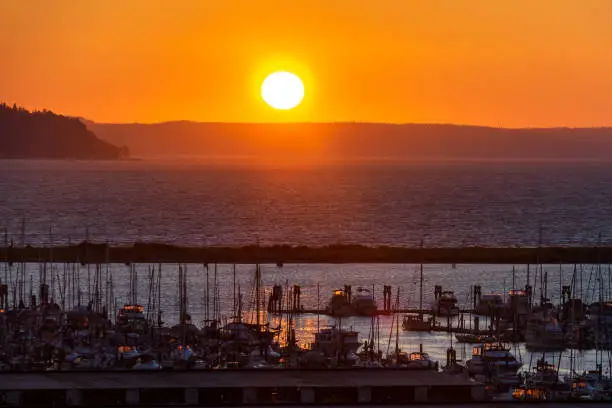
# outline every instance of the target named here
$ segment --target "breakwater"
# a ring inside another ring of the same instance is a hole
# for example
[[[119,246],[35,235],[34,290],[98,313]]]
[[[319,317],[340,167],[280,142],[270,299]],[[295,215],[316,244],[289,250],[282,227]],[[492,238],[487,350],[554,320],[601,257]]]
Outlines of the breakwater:
[[[266,246],[215,247],[211,246],[193,247],[151,243],[138,243],[128,246],[116,246],[83,242],[77,245],[57,246],[35,246],[15,247],[7,246],[0,248],[0,261],[11,262],[62,262],[99,263],[239,263],[243,264],[256,263],[430,263],[453,264],[465,263],[484,264],[567,264],[612,263],[612,246],[600,247],[467,247],[439,248],[344,245],[334,245],[317,247],[284,245]]]

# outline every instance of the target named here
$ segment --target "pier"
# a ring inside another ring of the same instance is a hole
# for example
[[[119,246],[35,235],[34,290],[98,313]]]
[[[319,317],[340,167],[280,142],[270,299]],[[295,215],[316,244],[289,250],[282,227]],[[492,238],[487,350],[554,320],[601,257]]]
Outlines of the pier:
[[[404,314],[414,314],[433,315],[432,309],[399,308],[401,309],[377,310],[373,315],[383,315]],[[300,309],[282,309],[279,311],[274,311],[275,314],[312,314],[327,315],[332,316],[327,309],[308,309],[302,308]],[[472,314],[475,312],[469,308],[465,310],[460,310],[459,314]],[[446,320],[446,317],[438,317],[439,320]]]
[[[345,404],[376,405],[417,403],[474,402],[486,400],[484,386],[461,376],[434,372],[402,369],[269,370],[265,369],[247,370],[165,371],[150,372],[142,371],[0,373],[0,396],[4,406],[152,406],[180,405],[184,406],[255,405]]]

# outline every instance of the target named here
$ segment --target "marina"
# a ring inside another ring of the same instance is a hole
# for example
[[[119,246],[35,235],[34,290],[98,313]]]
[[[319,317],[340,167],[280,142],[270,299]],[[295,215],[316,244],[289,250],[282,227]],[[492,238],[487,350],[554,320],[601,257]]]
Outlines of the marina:
[[[611,0],[522,2],[332,1],[115,1],[92,0],[65,2],[8,2],[0,7],[4,62],[0,71],[0,407],[414,407],[583,407],[597,403],[612,407],[612,109]]]
[[[505,395],[511,398],[567,400],[580,391],[596,399],[609,399],[610,344],[605,316],[610,287],[602,265],[508,267],[491,265],[501,277],[502,287],[494,286],[491,293],[473,284],[475,265],[396,265],[383,269],[374,265],[304,265],[60,264],[7,262],[0,266],[1,369],[0,375],[31,375],[48,389],[56,378],[79,378],[76,373],[105,373],[158,375],[193,375],[212,388],[232,388],[207,381],[222,372],[281,371],[342,370],[342,378],[388,377],[430,379],[433,384],[461,384],[481,387],[477,399],[486,400]],[[146,384],[117,382],[124,398],[134,402],[135,389],[147,400]],[[29,400],[30,391],[10,388],[17,382],[5,381],[11,402]],[[360,387],[384,387],[379,383],[354,384],[355,391],[347,391],[346,403],[353,403]],[[192,401],[204,391],[176,391],[179,401]],[[374,268],[389,284],[370,284],[369,269]],[[587,372],[594,373],[580,390],[570,391]],[[400,397],[390,388],[386,388],[391,402]],[[529,382],[548,372],[547,382]],[[56,390],[76,388],[62,381]],[[551,393],[551,386],[560,386],[563,392]],[[233,403],[250,403],[249,395]],[[70,398],[90,398],[88,392]],[[384,403],[377,397],[366,403]],[[253,379],[254,388],[265,386]],[[293,401],[302,401],[293,390]],[[348,267],[351,273],[338,273]],[[67,398],[65,392],[56,398]]]

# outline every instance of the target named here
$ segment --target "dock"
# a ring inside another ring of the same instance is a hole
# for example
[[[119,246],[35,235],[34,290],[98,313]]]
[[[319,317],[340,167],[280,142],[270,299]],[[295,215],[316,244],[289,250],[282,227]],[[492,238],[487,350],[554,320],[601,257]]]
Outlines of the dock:
[[[418,403],[473,402],[486,400],[484,386],[465,377],[430,371],[402,369],[322,369],[308,370],[278,369],[256,369],[177,371],[89,371],[0,373],[0,405],[11,406],[163,406],[169,405],[196,406],[302,405],[341,404],[377,405]]]
[[[399,314],[413,314],[434,315],[431,309],[402,308],[401,308],[397,309],[393,309],[389,310],[379,309],[374,313],[375,317],[377,315],[381,316]],[[298,314],[331,315],[327,309],[311,309],[301,308],[299,309],[282,309],[279,311],[273,313],[284,314]],[[459,310],[459,314],[473,314],[475,310],[469,309]],[[440,320],[446,320],[446,316],[438,316],[437,319]]]

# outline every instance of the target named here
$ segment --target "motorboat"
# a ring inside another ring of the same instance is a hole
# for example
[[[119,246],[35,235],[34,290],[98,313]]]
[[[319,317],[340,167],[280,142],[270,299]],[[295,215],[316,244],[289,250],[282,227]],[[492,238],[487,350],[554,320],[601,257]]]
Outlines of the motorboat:
[[[340,329],[335,327],[325,328],[316,333],[315,334],[315,340],[312,345],[312,349],[322,352],[327,357],[334,357],[339,356],[348,357],[351,353],[355,354],[361,345],[358,338],[359,334],[357,331]]]
[[[481,297],[476,308],[475,313],[481,315],[489,316],[495,314],[503,309],[505,305],[502,295],[497,293],[493,293],[489,294],[486,294]]]
[[[468,370],[472,375],[490,373],[497,373],[508,372],[516,374],[522,365],[509,350],[511,349],[500,343],[484,343],[478,345],[473,348],[473,354],[471,359],[466,362]]]
[[[539,359],[536,363],[536,366],[534,367],[532,372],[527,374],[526,381],[529,384],[540,386],[550,386],[558,384],[559,380],[558,371],[554,365],[549,363],[543,359]]]
[[[438,364],[431,359],[428,353],[422,352],[411,352],[408,356],[407,368],[420,369],[437,369]]]
[[[144,333],[147,329],[147,322],[144,313],[144,307],[136,304],[126,304],[117,312],[117,328],[122,332]]]
[[[549,390],[545,387],[539,386],[532,386],[524,385],[515,388],[512,393],[512,399],[519,401],[539,402],[550,401],[551,399],[551,394]]]
[[[604,399],[604,395],[601,389],[598,385],[591,382],[584,378],[578,378],[572,382],[570,395],[570,399],[574,400],[589,401],[601,401]]]
[[[432,320],[425,320],[423,314],[407,314],[403,316],[402,325],[402,329],[405,331],[419,331],[423,332],[427,331],[431,331],[432,327]]]
[[[351,305],[355,313],[360,316],[371,316],[375,314],[377,310],[377,305],[375,301],[372,293],[369,289],[362,287],[358,287],[355,294],[353,296],[351,301]]]
[[[120,359],[132,359],[137,358],[143,355],[142,351],[139,350],[136,346],[132,346],[122,345],[117,348],[117,353]]]
[[[453,291],[442,291],[436,298],[434,304],[432,308],[433,313],[437,316],[458,316],[460,311],[457,305],[457,299]]]
[[[326,309],[326,312],[333,316],[342,317],[346,317],[354,315],[354,311],[344,290],[338,289],[334,291]]]

